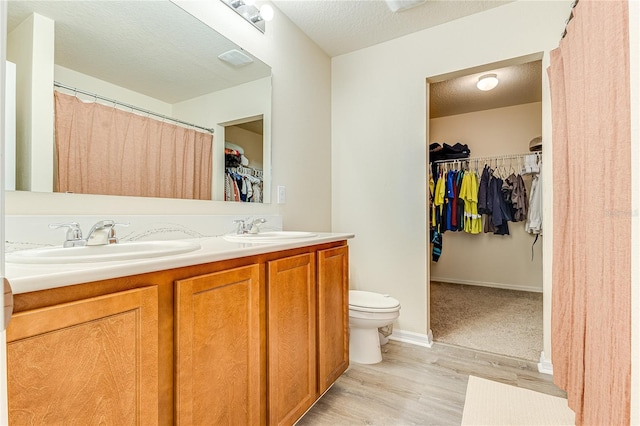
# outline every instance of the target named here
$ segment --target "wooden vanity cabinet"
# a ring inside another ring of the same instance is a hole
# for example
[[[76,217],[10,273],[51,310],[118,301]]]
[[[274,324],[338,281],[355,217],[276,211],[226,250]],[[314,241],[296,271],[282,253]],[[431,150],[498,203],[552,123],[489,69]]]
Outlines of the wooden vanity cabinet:
[[[158,423],[158,306],[157,287],[150,286],[18,313],[13,316],[7,331],[7,360],[8,370],[7,385],[9,418],[11,424],[115,424],[119,425],[136,424],[153,425]]]
[[[176,423],[182,425],[254,425],[263,424],[262,383],[263,361],[261,345],[264,323],[261,313],[264,294],[259,265],[251,265],[177,281],[175,286],[176,378],[175,387]]]
[[[348,247],[345,240],[312,246],[15,295],[15,312],[7,330],[9,424],[91,424],[190,425],[202,424],[291,425],[301,417],[348,366]]]
[[[290,425],[303,415],[317,398],[316,355],[316,304],[315,253],[308,253],[267,262],[268,278],[267,294],[268,342],[268,371],[269,425]]]
[[[318,327],[317,337],[318,355],[318,378],[319,396],[324,393],[349,366],[349,332],[348,299],[349,290],[348,277],[348,246],[342,246],[318,251],[317,258],[318,269],[317,273],[318,281],[317,285]]]
[[[348,247],[344,245],[298,256],[281,259],[268,263],[267,309],[268,313],[268,353],[269,425],[291,425],[301,417],[349,366],[348,321]]]

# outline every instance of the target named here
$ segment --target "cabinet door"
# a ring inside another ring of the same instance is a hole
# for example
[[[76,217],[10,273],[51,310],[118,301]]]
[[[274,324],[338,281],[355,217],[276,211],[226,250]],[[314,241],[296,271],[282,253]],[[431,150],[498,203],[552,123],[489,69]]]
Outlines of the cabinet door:
[[[268,321],[268,355],[269,425],[291,425],[312,405],[316,398],[316,297],[315,274],[315,257],[313,253],[300,255],[268,262],[268,284],[267,291]]]
[[[151,286],[14,314],[7,331],[8,393],[9,419],[11,424],[72,424],[153,425],[158,423],[158,287]]]
[[[349,349],[348,332],[349,328],[348,317],[348,247],[344,246],[331,249],[318,251],[318,385],[320,394],[326,391],[347,368],[349,364]]]
[[[239,268],[177,281],[175,310],[176,328],[176,417],[178,425],[195,425],[240,424],[253,425],[264,423],[262,399],[263,358],[261,348],[261,300],[260,265],[252,265]]]

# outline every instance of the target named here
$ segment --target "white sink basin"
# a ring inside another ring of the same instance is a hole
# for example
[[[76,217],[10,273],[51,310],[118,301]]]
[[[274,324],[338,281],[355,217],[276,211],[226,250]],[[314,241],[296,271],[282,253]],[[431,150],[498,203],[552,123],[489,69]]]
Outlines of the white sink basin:
[[[31,264],[61,264],[80,263],[103,262],[121,260],[130,260],[150,258],[187,253],[200,249],[201,245],[195,242],[179,241],[148,241],[144,242],[126,242],[115,244],[95,246],[71,247],[65,248],[60,246],[56,247],[26,250],[6,254],[6,261],[10,263]]]
[[[274,231],[270,232],[262,232],[254,234],[229,234],[222,237],[228,241],[237,242],[253,243],[266,242],[281,242],[289,240],[297,240],[299,239],[316,237],[317,233],[297,231]]]

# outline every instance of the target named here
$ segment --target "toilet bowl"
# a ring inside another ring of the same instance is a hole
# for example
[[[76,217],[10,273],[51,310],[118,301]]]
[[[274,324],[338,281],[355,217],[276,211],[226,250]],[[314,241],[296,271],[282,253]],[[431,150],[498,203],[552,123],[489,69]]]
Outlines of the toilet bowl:
[[[374,364],[382,361],[378,328],[390,325],[399,317],[400,305],[398,300],[388,295],[358,290],[349,290],[349,324],[350,328],[349,355],[350,361],[362,364]]]

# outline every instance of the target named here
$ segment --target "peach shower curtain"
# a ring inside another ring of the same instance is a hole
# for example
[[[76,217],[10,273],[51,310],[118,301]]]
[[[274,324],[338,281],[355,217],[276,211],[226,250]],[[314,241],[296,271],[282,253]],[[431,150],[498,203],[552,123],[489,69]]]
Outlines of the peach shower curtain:
[[[631,322],[631,244],[630,111],[628,1],[580,0],[573,11],[573,19],[568,23],[566,36],[551,54],[551,65],[548,69],[551,87],[553,140],[554,208],[552,318],[552,358],[555,383],[567,391],[569,405],[576,413],[577,425],[628,425],[630,420]]]
[[[212,171],[212,135],[185,128],[97,103],[85,103],[75,97],[55,91],[55,132],[57,163],[56,191],[92,194],[198,199],[211,199]]]

